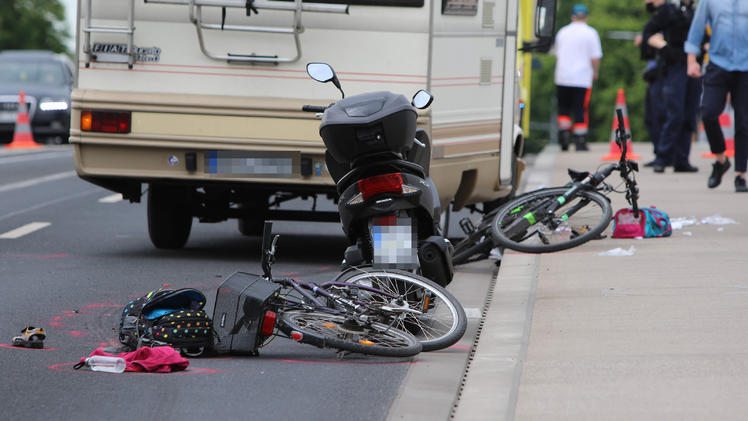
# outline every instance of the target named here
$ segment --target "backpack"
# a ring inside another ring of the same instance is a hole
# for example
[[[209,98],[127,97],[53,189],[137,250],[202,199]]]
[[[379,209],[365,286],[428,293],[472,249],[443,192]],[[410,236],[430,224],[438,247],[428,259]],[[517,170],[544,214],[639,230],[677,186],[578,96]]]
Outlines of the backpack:
[[[639,218],[635,218],[631,208],[626,208],[618,210],[614,217],[613,233],[612,238],[633,238],[640,237],[644,238],[661,237],[666,237],[672,235],[672,229],[669,216],[665,213],[653,207],[638,208],[640,213]]]
[[[119,341],[133,350],[143,346],[153,346],[170,345],[186,356],[198,356],[213,345],[213,329],[211,319],[203,309],[206,299],[203,293],[195,289],[188,288],[176,290],[159,288],[131,301],[124,306],[120,320]]]

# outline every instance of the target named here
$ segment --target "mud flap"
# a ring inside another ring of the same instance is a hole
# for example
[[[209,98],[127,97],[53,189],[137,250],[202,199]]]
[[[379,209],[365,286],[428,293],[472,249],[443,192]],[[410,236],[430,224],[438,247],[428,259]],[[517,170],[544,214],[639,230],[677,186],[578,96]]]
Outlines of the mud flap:
[[[421,242],[418,253],[421,267],[422,275],[442,286],[446,286],[452,281],[454,270],[452,260],[453,246],[446,238],[439,236],[430,236]]]

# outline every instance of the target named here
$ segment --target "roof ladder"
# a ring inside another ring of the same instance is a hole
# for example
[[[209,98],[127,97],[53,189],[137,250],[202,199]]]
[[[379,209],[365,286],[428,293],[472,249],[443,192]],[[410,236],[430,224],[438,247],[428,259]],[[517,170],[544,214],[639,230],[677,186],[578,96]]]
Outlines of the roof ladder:
[[[85,67],[89,68],[92,61],[105,61],[103,60],[98,60],[96,52],[93,51],[91,41],[91,33],[102,33],[127,34],[127,58],[128,68],[132,70],[135,59],[134,36],[134,4],[135,0],[129,0],[127,26],[95,26],[91,24],[92,16],[92,0],[85,0],[85,26],[82,30],[84,33],[84,43],[83,50],[86,55]]]

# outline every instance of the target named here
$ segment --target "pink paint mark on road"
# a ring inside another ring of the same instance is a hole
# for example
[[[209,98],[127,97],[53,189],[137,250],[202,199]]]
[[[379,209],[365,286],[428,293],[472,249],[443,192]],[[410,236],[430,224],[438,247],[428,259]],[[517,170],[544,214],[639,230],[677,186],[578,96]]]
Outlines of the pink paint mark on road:
[[[284,276],[290,276],[297,275],[300,273],[298,272],[285,272],[281,274]]]
[[[19,347],[6,344],[0,344],[0,347],[10,349],[24,350],[45,351],[53,351],[57,349],[53,347],[37,348],[33,348]]]
[[[370,362],[360,361],[339,361],[309,360],[301,360],[283,359],[278,360],[280,361],[289,363],[310,364],[322,364],[345,365],[400,365],[404,364],[413,365],[420,363],[417,361],[406,361],[384,362]]]
[[[75,337],[82,337],[90,335],[86,332],[79,331],[75,330],[71,330],[67,331],[68,334]]]
[[[189,367],[188,370],[165,373],[135,372],[130,370],[120,375],[189,375],[212,374],[220,373],[220,370],[196,367]],[[56,371],[69,372],[81,372],[83,373],[109,375],[114,373],[96,372],[87,369],[75,370],[71,367],[78,363],[60,363],[48,366],[48,368]]]
[[[123,306],[119,304],[101,303],[92,303],[94,304],[89,304],[83,307],[82,308],[82,309],[103,308],[119,308]]]
[[[472,349],[468,346],[458,345],[453,345],[448,348],[462,349],[467,350]]]
[[[54,328],[62,328],[63,326],[63,324],[61,322],[51,321],[47,323]]]
[[[63,254],[57,254],[43,255],[40,257],[45,258],[60,258],[69,257],[69,255],[67,254],[61,253]]]

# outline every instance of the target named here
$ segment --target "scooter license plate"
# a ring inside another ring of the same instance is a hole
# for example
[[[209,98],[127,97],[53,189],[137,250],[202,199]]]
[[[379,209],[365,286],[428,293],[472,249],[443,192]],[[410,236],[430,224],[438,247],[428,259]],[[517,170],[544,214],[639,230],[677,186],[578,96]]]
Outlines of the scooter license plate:
[[[376,268],[393,268],[410,270],[418,267],[417,244],[417,240],[414,232],[411,218],[407,217],[402,217],[390,216],[388,217],[377,217],[372,219],[370,228],[374,251],[373,260],[373,266]]]

